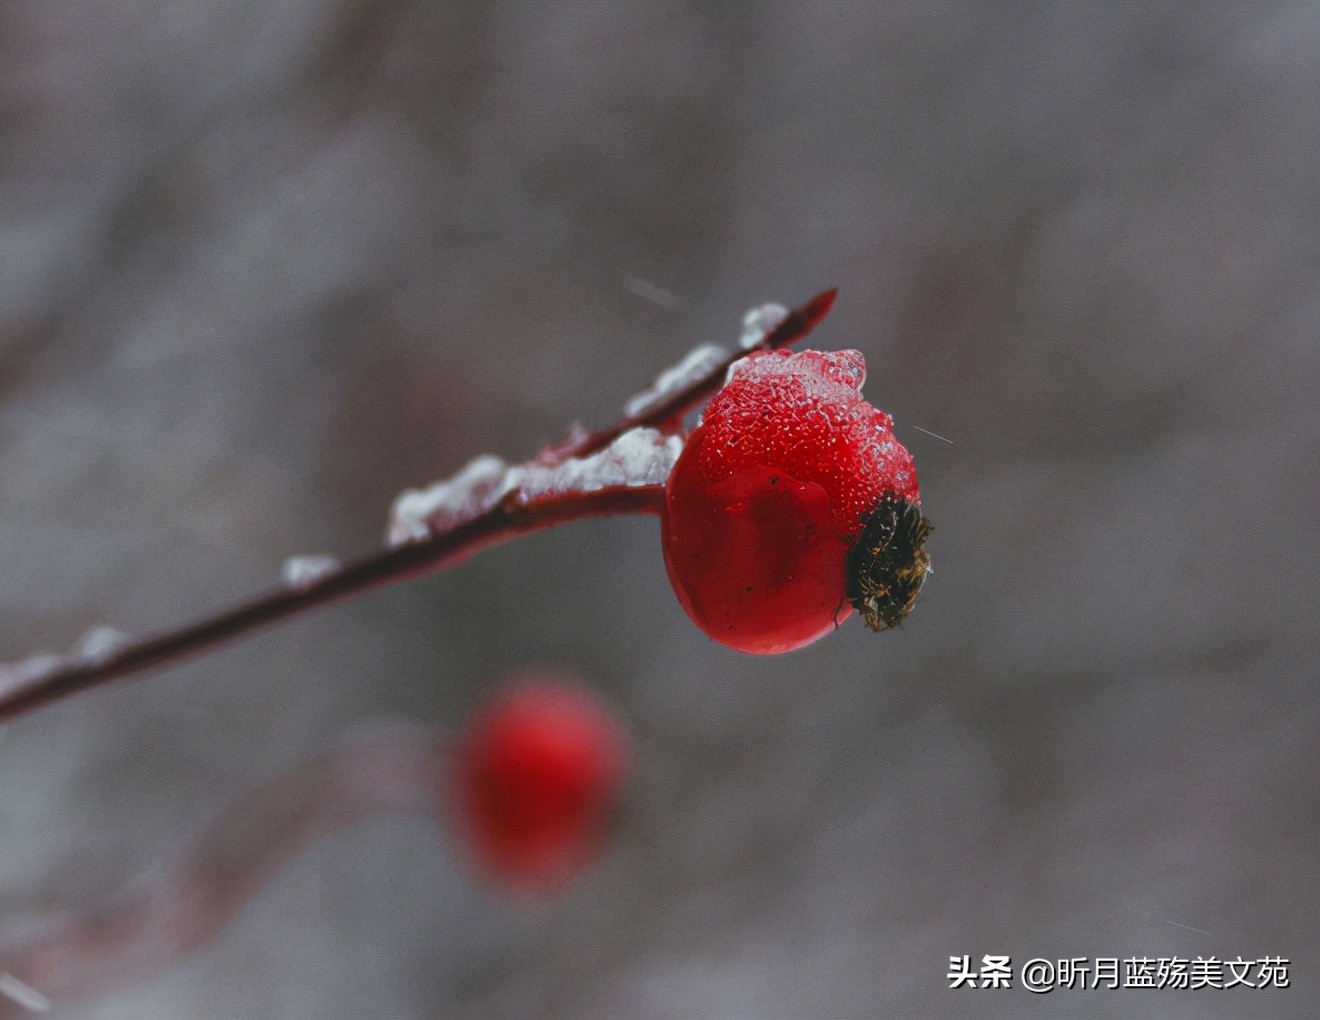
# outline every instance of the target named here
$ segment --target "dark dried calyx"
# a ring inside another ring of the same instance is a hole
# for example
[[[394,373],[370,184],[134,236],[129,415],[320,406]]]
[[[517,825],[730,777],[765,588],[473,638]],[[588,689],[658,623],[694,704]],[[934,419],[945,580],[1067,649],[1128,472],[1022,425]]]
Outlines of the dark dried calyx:
[[[867,519],[862,533],[848,554],[846,562],[848,599],[873,631],[880,631],[897,627],[912,609],[930,567],[930,557],[924,544],[933,526],[922,514],[917,504],[889,492]]]

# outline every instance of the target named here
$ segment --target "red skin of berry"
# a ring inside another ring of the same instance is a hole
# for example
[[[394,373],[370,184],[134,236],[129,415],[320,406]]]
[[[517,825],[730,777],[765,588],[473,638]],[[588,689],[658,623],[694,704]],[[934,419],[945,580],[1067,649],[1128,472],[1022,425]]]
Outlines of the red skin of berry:
[[[627,736],[618,722],[582,689],[560,682],[544,680],[520,682],[475,716],[457,746],[451,798],[456,834],[480,874],[494,887],[508,893],[538,896],[560,891],[595,856],[610,811],[616,801],[627,764]]]
[[[860,352],[847,350],[833,353],[773,351],[754,354],[737,365],[729,382],[710,402],[698,427],[691,433],[667,483],[663,525],[664,554],[671,582],[687,614],[710,638],[751,654],[773,654],[797,649],[825,635],[854,611],[847,600],[845,559],[886,492],[920,503],[916,472],[908,451],[893,437],[891,417],[867,403],[860,393],[866,367]]]

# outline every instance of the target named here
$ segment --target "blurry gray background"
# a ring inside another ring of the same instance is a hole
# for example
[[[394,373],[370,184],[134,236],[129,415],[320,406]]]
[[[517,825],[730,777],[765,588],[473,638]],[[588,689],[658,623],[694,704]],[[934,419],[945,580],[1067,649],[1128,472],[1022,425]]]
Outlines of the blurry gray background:
[[[7,0],[0,16],[0,659],[67,645],[95,622],[136,631],[199,614],[273,581],[287,553],[357,553],[378,543],[392,496],[489,451],[524,458],[576,420],[612,421],[623,400],[698,341],[732,342],[745,308],[840,287],[837,309],[814,343],[866,353],[871,400],[893,413],[920,470],[936,572],[902,631],[877,637],[856,623],[805,651],[766,661],[716,647],[687,622],[666,584],[654,521],[626,519],[572,526],[487,553],[454,572],[340,606],[198,663],[69,701],[11,725],[0,747],[0,921],[95,900],[181,852],[224,808],[366,719],[397,716],[454,725],[508,671],[537,663],[582,670],[619,707],[639,745],[626,826],[597,870],[559,905],[526,915],[475,890],[430,824],[384,819],[327,840],[288,869],[209,947],[170,972],[80,1007],[73,1016],[426,1016],[1313,1015],[1320,1003],[1316,625],[1320,292],[1320,4],[569,4],[552,10],[511,3]],[[1034,956],[1287,956],[1294,964],[1288,992],[950,991],[950,954]]]

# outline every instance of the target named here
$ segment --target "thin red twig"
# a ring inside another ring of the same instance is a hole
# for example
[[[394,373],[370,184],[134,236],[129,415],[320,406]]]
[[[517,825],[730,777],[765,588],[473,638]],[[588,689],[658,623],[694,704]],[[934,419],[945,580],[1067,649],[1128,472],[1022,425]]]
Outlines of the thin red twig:
[[[202,620],[127,642],[111,655],[93,660],[72,659],[67,665],[0,690],[0,720],[8,719],[96,685],[193,657],[295,615],[393,583],[446,568],[481,550],[516,537],[574,520],[628,513],[656,513],[663,488],[658,486],[608,488],[543,497],[525,505],[509,499],[463,525],[420,542],[377,550],[301,586],[276,588]]]
[[[21,1015],[21,1010],[46,1011],[160,970],[213,938],[289,861],[319,838],[376,814],[394,812],[433,815],[438,808],[448,746],[443,736],[422,727],[396,726],[365,739],[357,739],[254,792],[216,823],[182,862],[143,880],[133,895],[117,897],[84,913],[58,912],[35,924],[36,934],[0,954],[0,1017]]]
[[[105,655],[66,657],[52,669],[17,673],[0,684],[0,722],[101,684],[190,659],[309,610],[390,584],[447,568],[482,550],[524,534],[576,520],[625,513],[659,513],[660,486],[637,486],[568,492],[524,502],[514,493],[487,512],[452,529],[432,533],[419,541],[375,551],[326,572],[312,582],[268,591],[201,620],[127,641]],[[647,410],[552,449],[549,453],[557,461],[599,453],[629,429],[670,423],[714,394],[722,384],[731,364],[753,351],[783,348],[805,337],[830,313],[837,292],[831,288],[793,311],[752,349],[737,351],[706,374]]]

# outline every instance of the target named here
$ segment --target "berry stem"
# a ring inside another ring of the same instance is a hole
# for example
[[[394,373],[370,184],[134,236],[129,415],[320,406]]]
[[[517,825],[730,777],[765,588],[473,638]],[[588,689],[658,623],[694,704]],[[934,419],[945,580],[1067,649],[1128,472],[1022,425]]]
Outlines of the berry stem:
[[[437,533],[422,541],[374,551],[305,585],[276,588],[197,621],[126,642],[109,655],[90,660],[73,656],[56,669],[28,678],[22,676],[0,689],[0,722],[94,686],[192,658],[304,612],[387,585],[453,567],[475,553],[521,536],[576,520],[630,513],[659,514],[664,488],[658,485],[567,492],[539,498],[527,504],[508,498],[485,513],[449,531]]]
[[[320,838],[377,814],[394,813],[434,816],[440,804],[436,791],[448,759],[449,741],[441,734],[414,725],[393,725],[366,738],[358,738],[251,793],[208,830],[185,858],[152,878],[133,895],[118,897],[84,912],[53,910],[28,939],[0,952],[0,1017],[19,1015],[15,1005],[42,1012],[163,969],[176,958],[194,951],[214,937],[288,862]]]
[[[525,501],[515,491],[490,510],[450,530],[434,531],[419,541],[376,550],[325,573],[311,583],[281,587],[253,597],[205,618],[124,642],[108,654],[93,656],[63,655],[53,667],[34,670],[0,666],[0,723],[89,688],[194,658],[307,611],[388,585],[453,567],[475,553],[520,536],[576,520],[627,513],[659,514],[663,503],[663,485],[618,487],[566,492]],[[719,389],[731,364],[754,351],[783,348],[805,337],[830,313],[837,292],[834,288],[820,293],[792,312],[754,347],[736,352],[707,374],[641,414],[627,417],[609,426],[543,452],[541,458],[556,461],[598,453],[631,428],[663,425],[697,406]]]

